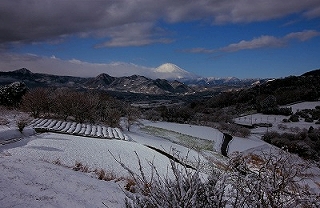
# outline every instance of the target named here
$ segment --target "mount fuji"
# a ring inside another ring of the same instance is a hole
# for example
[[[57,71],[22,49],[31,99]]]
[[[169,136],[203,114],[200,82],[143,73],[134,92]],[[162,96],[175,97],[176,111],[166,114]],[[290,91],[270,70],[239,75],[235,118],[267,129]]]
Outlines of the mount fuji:
[[[192,80],[200,78],[201,77],[197,75],[182,69],[176,65],[171,63],[165,63],[156,68],[153,69],[153,73],[156,77],[157,78],[171,80],[177,79],[178,80]]]

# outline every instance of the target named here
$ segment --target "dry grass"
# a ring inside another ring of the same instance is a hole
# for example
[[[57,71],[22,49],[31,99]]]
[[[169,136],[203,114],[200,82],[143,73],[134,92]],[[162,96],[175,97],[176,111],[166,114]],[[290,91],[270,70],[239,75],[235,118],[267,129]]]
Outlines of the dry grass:
[[[81,162],[77,162],[76,160],[75,165],[72,169],[76,171],[79,171],[87,173],[89,172],[89,167],[87,165],[83,165]]]
[[[245,157],[250,160],[247,160],[251,162],[249,163],[255,166],[258,167],[262,166],[265,162],[263,158],[261,158],[261,156],[254,154],[250,154]]]
[[[9,120],[7,118],[1,117],[0,118],[0,125],[5,125],[9,124]]]
[[[57,165],[62,166],[62,164],[60,158],[55,159],[57,160],[52,161],[53,164]]]
[[[135,187],[136,183],[134,179],[130,178],[127,178],[126,180],[126,184],[124,188],[126,188],[124,189],[132,193],[136,193],[136,191]]]

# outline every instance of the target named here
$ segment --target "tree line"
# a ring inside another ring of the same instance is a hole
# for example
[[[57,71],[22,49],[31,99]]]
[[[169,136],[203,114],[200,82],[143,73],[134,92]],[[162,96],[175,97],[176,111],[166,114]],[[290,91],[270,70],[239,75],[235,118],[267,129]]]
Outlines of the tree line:
[[[20,106],[21,110],[28,112],[35,118],[43,116],[46,117],[51,117],[66,120],[73,120],[80,123],[88,122],[93,123],[97,123],[101,122],[110,126],[115,127],[119,126],[120,117],[126,117],[126,123],[128,130],[133,121],[137,118],[139,111],[128,104],[115,99],[104,92],[84,91],[77,91],[65,88],[54,89],[42,88],[35,88],[28,91],[22,98],[21,104]]]

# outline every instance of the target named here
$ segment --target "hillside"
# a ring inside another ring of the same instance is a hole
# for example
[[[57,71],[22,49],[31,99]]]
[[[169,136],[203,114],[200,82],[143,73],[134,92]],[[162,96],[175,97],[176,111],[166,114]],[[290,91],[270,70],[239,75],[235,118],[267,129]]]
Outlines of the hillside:
[[[265,107],[272,107],[280,105],[284,105],[296,102],[307,101],[314,101],[319,99],[320,95],[320,75],[316,71],[310,72],[300,76],[291,76],[284,78],[270,80],[264,83],[260,83],[248,88],[242,89],[238,91],[228,92],[222,94],[207,101],[206,104],[207,107],[224,107],[234,105],[245,105],[249,108],[253,108],[258,110],[258,111]],[[271,99],[273,99],[272,103],[270,103]]]

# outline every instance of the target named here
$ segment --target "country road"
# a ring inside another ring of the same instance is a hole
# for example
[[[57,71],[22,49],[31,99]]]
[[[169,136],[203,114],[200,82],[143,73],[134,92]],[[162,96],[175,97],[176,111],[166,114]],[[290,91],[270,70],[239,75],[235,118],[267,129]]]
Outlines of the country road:
[[[229,143],[232,139],[233,137],[230,135],[226,133],[223,133],[224,137],[223,138],[223,142],[221,146],[221,151],[222,155],[226,156],[227,157],[228,157],[227,152],[228,154],[228,147]]]

